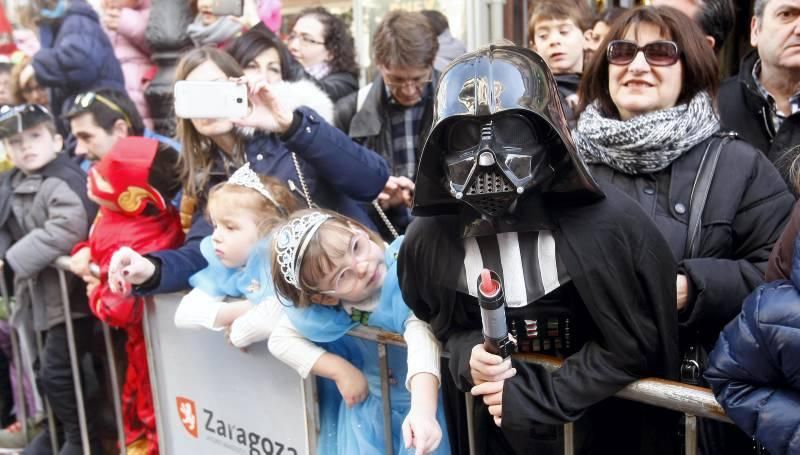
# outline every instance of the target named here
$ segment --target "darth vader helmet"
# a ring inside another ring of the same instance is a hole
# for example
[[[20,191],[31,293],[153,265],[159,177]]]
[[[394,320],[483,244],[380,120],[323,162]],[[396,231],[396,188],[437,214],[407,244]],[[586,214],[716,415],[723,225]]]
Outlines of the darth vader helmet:
[[[459,57],[442,74],[435,97],[433,125],[422,151],[416,185],[414,213],[423,216],[458,211],[466,204],[484,217],[495,218],[514,210],[516,200],[530,192],[571,194],[576,198],[598,199],[602,194],[578,155],[568,129],[554,79],[543,59],[533,51],[515,46],[489,46]]]

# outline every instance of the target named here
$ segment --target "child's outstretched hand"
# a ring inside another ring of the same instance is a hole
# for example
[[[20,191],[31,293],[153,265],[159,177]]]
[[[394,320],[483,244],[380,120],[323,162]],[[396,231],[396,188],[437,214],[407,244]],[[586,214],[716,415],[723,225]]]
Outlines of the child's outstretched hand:
[[[108,283],[112,292],[122,294],[127,294],[130,290],[130,285],[137,285],[145,282],[152,277],[155,272],[155,267],[152,262],[130,248],[126,247],[122,247],[113,254],[110,263],[108,275]]]
[[[412,406],[402,425],[403,440],[406,448],[415,447],[415,455],[423,455],[433,452],[439,446],[442,436],[442,432],[435,415],[435,409],[416,409]]]
[[[352,407],[357,404],[365,400],[369,393],[368,384],[366,379],[362,372],[347,362],[347,364],[342,366],[336,374],[334,379],[338,389],[348,407]]]

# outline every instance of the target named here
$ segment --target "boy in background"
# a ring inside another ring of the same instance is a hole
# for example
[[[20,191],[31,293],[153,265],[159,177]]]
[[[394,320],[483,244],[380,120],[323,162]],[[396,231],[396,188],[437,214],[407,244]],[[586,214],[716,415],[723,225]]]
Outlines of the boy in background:
[[[68,348],[65,318],[74,318],[75,340],[79,360],[87,352],[93,329],[88,309],[85,288],[77,277],[68,276],[66,283],[71,305],[71,314],[65,314],[62,304],[58,273],[50,265],[60,256],[68,255],[74,245],[85,239],[96,209],[86,196],[86,177],[82,170],[64,154],[60,153],[63,145],[62,137],[57,134],[54,119],[46,109],[38,105],[25,104],[0,111],[0,134],[15,168],[0,176],[0,254],[6,267],[13,271],[16,302],[11,313],[11,324],[26,331],[31,328],[43,336],[43,350],[38,359],[37,383],[43,395],[47,398],[62,429],[65,442],[60,454],[83,454],[77,404]],[[25,448],[26,455],[52,454],[49,431],[45,429]],[[93,434],[93,412],[86,412],[90,439]],[[100,453],[100,447],[93,441],[90,453]],[[87,403],[91,400],[90,393],[83,392]],[[84,385],[87,381],[88,371],[83,371]]]
[[[588,14],[584,7],[573,1],[551,1],[536,2],[529,23],[529,47],[542,56],[554,75],[560,94],[566,117],[571,127],[574,126],[575,120],[574,112],[578,104],[577,91],[584,65],[584,51],[585,43],[584,30],[588,29]]]

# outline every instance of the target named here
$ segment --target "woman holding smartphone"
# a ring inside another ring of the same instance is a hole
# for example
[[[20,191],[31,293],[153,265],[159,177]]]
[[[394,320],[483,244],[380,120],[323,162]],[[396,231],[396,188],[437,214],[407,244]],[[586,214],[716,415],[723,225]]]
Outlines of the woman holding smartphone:
[[[366,211],[358,204],[373,201],[383,189],[389,174],[385,160],[370,150],[356,144],[309,107],[286,108],[290,102],[297,102],[295,96],[279,97],[266,80],[248,84],[251,113],[244,119],[178,119],[178,136],[184,147],[180,162],[184,196],[181,212],[185,222],[192,219],[185,245],[179,249],[158,252],[143,256],[129,249],[118,250],[110,267],[139,294],[155,294],[179,291],[188,287],[188,278],[207,265],[200,251],[200,241],[213,230],[203,216],[208,192],[212,186],[226,180],[233,171],[247,162],[257,174],[275,177],[288,186],[306,203],[312,203],[352,217],[374,229]],[[189,52],[179,61],[175,81],[224,81],[243,77],[243,70],[230,55],[214,48],[200,48]],[[301,99],[314,100],[320,96],[307,93]]]

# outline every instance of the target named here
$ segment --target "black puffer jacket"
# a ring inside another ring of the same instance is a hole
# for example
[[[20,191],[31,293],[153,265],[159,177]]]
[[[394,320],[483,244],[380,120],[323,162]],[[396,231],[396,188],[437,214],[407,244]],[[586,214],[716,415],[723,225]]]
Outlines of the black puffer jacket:
[[[772,123],[769,104],[760,95],[752,74],[755,64],[758,59],[757,51],[753,51],[744,58],[739,75],[731,77],[722,84],[718,99],[722,128],[736,132],[745,140],[764,152],[780,173],[791,189],[796,185],[790,181],[789,174],[791,164],[800,153],[800,113],[792,115],[784,120],[779,130],[776,131]]]
[[[652,174],[629,175],[618,172],[604,165],[595,164],[590,167],[595,178],[612,183],[639,203],[653,220],[669,244],[683,274],[687,276],[690,288],[689,303],[679,316],[683,328],[700,333],[700,341],[710,349],[724,325],[739,313],[744,298],[762,282],[771,249],[779,237],[792,209],[794,198],[772,165],[764,155],[742,140],[729,141],[721,152],[702,218],[701,245],[697,258],[684,259],[689,213],[690,195],[700,162],[710,141],[719,141],[715,136],[697,145],[675,161],[665,170]]]

